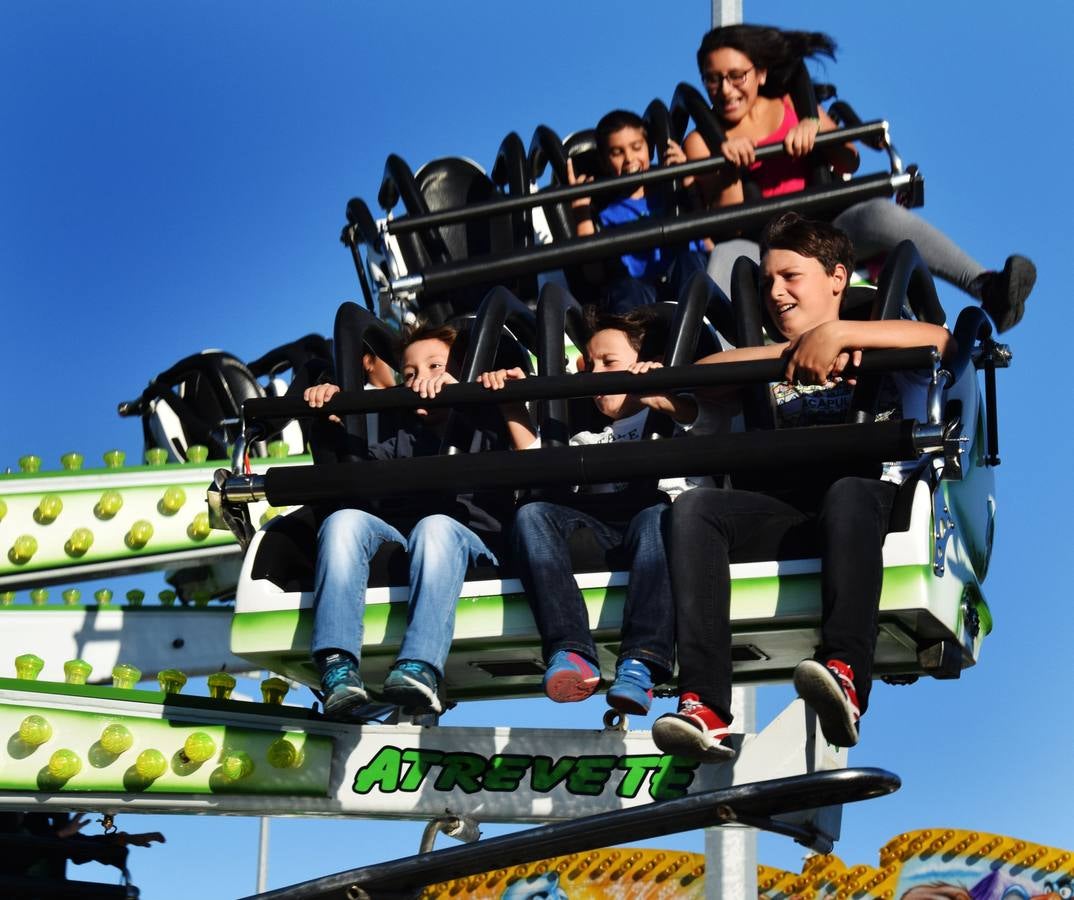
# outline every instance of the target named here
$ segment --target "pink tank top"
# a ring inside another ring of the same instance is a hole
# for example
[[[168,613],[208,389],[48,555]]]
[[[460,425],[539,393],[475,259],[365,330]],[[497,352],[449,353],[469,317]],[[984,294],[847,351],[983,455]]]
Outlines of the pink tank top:
[[[802,191],[806,186],[805,168],[800,160],[784,156],[755,162],[750,168],[751,174],[763,197],[768,197]],[[777,130],[757,143],[758,147],[782,143],[788,132],[800,122],[788,96],[783,99],[783,118],[781,124]]]

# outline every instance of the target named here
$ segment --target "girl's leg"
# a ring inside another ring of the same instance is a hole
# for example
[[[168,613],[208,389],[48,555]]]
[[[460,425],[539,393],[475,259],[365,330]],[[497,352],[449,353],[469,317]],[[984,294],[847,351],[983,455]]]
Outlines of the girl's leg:
[[[840,660],[851,667],[860,712],[865,713],[872,681],[872,670],[877,634],[878,609],[883,577],[882,549],[889,522],[892,505],[898,488],[895,484],[875,479],[848,477],[835,482],[824,497],[818,519],[823,545],[821,645],[814,657],[819,663]]]
[[[411,532],[408,542],[410,562],[410,595],[407,630],[399,652],[399,659],[423,662],[432,667],[441,679],[453,635],[456,609],[468,566],[483,556],[496,563],[495,556],[475,533],[455,519],[439,514],[421,519]]]
[[[318,533],[314,593],[314,623],[311,649],[316,657],[334,651],[348,654],[357,662],[360,658],[363,630],[363,618],[370,561],[383,544],[390,542],[406,544],[405,538],[394,528],[375,516],[357,509],[341,509],[329,515],[320,526]]]

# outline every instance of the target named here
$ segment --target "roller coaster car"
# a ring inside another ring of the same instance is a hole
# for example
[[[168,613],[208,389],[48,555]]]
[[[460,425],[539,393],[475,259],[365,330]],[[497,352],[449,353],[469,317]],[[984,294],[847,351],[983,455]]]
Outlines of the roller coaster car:
[[[169,461],[187,461],[189,446],[199,444],[208,448],[208,459],[226,459],[240,429],[242,403],[247,399],[284,396],[291,389],[300,391],[321,367],[329,367],[332,356],[331,344],[319,335],[311,334],[274,349],[247,365],[232,354],[217,350],[208,350],[186,357],[153,378],[137,400],[118,404],[120,417],[141,416],[145,449],[156,447],[167,449]],[[305,453],[306,434],[298,422],[277,422],[268,436],[287,442],[290,454]],[[267,456],[265,441],[251,443],[250,454],[256,456]],[[292,375],[289,381],[282,376],[289,371]]]
[[[747,431],[709,438],[567,448],[545,440],[545,450],[483,455],[479,472],[461,456],[360,463],[319,491],[326,498],[343,489],[349,498],[423,489],[421,479],[430,473],[460,489],[484,480],[517,487],[706,472],[758,478],[792,456],[801,466],[919,459],[916,474],[901,488],[883,551],[885,567],[875,668],[877,676],[905,682],[923,674],[952,678],[974,663],[993,621],[981,590],[991,551],[995,511],[993,466],[997,464],[994,371],[1010,358],[1005,346],[995,344],[983,313],[977,308],[964,310],[954,331],[959,355],[942,370],[934,350],[867,352],[856,390],[852,424],[765,432],[765,407],[750,400],[769,392],[744,390]],[[309,651],[313,609],[314,516],[308,509],[275,519],[253,536],[242,569],[232,630],[232,651],[252,663],[316,686]],[[732,559],[732,609],[734,673],[740,682],[782,680],[818,645],[821,608],[818,548],[807,543],[773,549],[768,557]],[[521,586],[508,567],[471,569],[459,601],[454,640],[444,675],[451,700],[537,695],[543,669],[539,637]],[[585,341],[575,302],[547,284],[538,307],[538,369],[542,376],[505,389],[502,399],[541,399],[542,434],[563,433],[563,398],[596,392],[637,390],[641,382],[616,386],[619,374],[562,375],[564,325],[578,347]],[[755,363],[691,367],[705,309],[717,291],[705,277],[697,275],[675,313],[666,369],[646,375],[651,389],[779,380],[778,365],[746,370]],[[406,625],[406,569],[402,547],[385,547],[373,562],[365,616],[362,667],[367,684],[378,685],[394,659]],[[614,671],[627,575],[616,552],[600,553],[583,530],[572,541],[572,564],[586,602],[604,676]],[[927,422],[872,423],[868,395],[891,360],[903,367],[935,366]],[[890,259],[871,308],[883,316],[901,315],[908,304],[920,318],[943,321],[932,280],[909,241]],[[760,342],[763,325],[750,263],[740,259],[733,290],[740,343]],[[321,472],[293,467],[276,479],[271,469],[259,485],[274,505],[316,499]],[[451,406],[488,400],[478,385],[460,384],[447,388],[436,402]],[[223,499],[251,494],[249,480],[217,478]],[[504,313],[490,314],[491,294],[473,327],[499,333]],[[246,405],[247,418],[279,407],[262,401]],[[355,393],[349,411],[379,399]],[[481,371],[490,361],[467,357],[467,371]],[[986,388],[982,396],[975,370],[984,369]],[[898,431],[898,445],[887,442]]]

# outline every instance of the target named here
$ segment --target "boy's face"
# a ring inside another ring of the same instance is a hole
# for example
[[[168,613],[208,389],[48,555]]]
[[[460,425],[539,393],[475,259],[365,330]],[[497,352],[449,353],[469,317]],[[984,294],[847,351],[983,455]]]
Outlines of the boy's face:
[[[770,249],[762,260],[762,285],[765,303],[774,322],[785,337],[792,340],[823,323],[838,319],[842,297],[847,283],[847,272],[843,265],[837,264],[833,273],[828,274],[818,260],[786,249]]]
[[[595,373],[618,371],[625,371],[629,366],[638,361],[638,353],[631,345],[624,332],[614,329],[604,329],[594,333],[586,345],[588,369]],[[626,394],[594,396],[594,402],[598,410],[604,415],[614,420],[628,417],[640,410],[641,405],[633,396]]]
[[[627,126],[609,135],[605,152],[605,161],[611,173],[615,175],[632,174],[648,170],[650,166],[650,150],[645,134],[641,129]]]
[[[413,342],[403,350],[402,371],[403,383],[410,387],[416,379],[434,377],[446,372],[451,347],[440,340],[431,338]],[[420,415],[438,419],[447,415],[448,410],[443,408],[434,410],[432,414],[424,408],[415,410]]]

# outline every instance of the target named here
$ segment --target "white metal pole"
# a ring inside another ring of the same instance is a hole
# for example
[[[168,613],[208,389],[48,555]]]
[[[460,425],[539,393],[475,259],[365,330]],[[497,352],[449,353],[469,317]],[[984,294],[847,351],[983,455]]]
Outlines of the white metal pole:
[[[758,897],[757,878],[757,832],[752,828],[736,826],[725,826],[705,830],[705,857],[706,863],[705,900],[739,900]],[[756,687],[733,687],[731,710],[735,732],[752,733],[756,732]]]
[[[267,889],[268,856],[269,844],[269,817],[262,816],[260,820],[257,878],[257,893],[264,893]]]
[[[743,20],[743,0],[711,0],[712,16],[712,28],[741,23]]]

